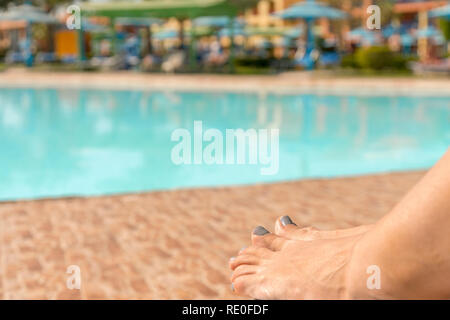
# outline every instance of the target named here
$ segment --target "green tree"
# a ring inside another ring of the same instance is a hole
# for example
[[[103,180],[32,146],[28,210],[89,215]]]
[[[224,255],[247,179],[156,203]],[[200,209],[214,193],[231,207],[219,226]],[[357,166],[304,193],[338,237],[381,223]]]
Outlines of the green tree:
[[[28,2],[41,7],[49,10],[50,9],[59,4],[69,3],[72,1],[68,0],[18,0],[0,0],[0,8],[6,8],[9,4],[13,4],[18,5]]]
[[[443,18],[442,17],[439,21],[440,28],[442,31],[447,41],[450,41],[450,21]]]
[[[15,1],[9,0],[0,0],[0,8],[5,8],[7,7],[9,3],[13,3]]]
[[[230,3],[238,8],[239,8],[240,11],[242,11],[249,8],[255,7],[259,1],[260,0],[228,0],[229,2]]]

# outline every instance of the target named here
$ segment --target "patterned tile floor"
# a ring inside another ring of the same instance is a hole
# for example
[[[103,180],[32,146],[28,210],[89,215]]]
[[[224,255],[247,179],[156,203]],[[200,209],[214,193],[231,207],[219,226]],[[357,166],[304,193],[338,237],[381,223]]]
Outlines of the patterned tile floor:
[[[260,224],[272,229],[276,216],[288,214],[298,223],[326,229],[348,227],[375,221],[387,212],[421,176],[422,172],[413,172],[344,179],[306,181],[246,187],[188,190],[105,197],[46,200],[0,204],[0,299],[224,299],[235,298],[230,290],[227,262],[241,247],[248,244],[252,228]],[[68,275],[66,271],[69,265],[78,265],[81,269],[81,290],[69,290],[66,286]]]

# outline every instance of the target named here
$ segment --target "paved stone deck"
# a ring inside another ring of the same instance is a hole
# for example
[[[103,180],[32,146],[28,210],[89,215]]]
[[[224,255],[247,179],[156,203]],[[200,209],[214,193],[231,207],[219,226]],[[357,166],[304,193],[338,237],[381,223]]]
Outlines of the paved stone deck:
[[[260,224],[272,229],[274,220],[280,215],[289,214],[299,225],[311,225],[326,229],[348,227],[373,222],[386,213],[421,176],[423,172],[411,172],[342,179],[305,181],[244,187],[172,191],[107,197],[62,199],[4,203],[0,204],[0,299],[224,299],[235,298],[230,290],[227,262],[241,247],[248,244],[252,228]],[[81,267],[82,283],[81,290],[67,290],[66,285],[68,265],[77,265]]]
[[[289,93],[299,93],[303,92],[342,95],[400,95],[415,96],[428,95],[449,97],[450,93],[448,78],[392,77],[338,77],[325,73],[291,72],[278,75],[269,75],[265,76],[257,75],[246,76],[242,75],[228,75],[196,74],[176,75],[135,73],[127,71],[111,72],[42,72],[34,70],[30,71],[23,69],[10,69],[4,72],[0,72],[0,87],[66,88],[87,88],[137,90],[218,91],[229,91]]]

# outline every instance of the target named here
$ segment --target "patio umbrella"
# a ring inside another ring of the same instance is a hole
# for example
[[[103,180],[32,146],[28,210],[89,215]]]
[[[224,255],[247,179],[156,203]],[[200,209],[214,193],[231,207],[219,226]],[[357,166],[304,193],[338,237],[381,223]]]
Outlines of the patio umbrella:
[[[161,30],[163,31],[156,32],[153,37],[156,39],[160,40],[175,39],[179,37],[179,32],[175,30]]]
[[[93,32],[102,32],[107,31],[108,28],[106,26],[99,24],[94,23],[89,20],[90,19],[82,18],[81,22],[81,26],[83,30]]]
[[[315,0],[307,0],[295,4],[283,11],[273,14],[276,16],[286,20],[301,19],[305,19],[308,27],[307,34],[307,40],[306,51],[304,59],[304,63],[307,69],[312,69],[314,65],[313,59],[311,59],[311,54],[315,48],[315,42],[313,30],[313,26],[316,19],[322,18],[337,19],[345,18],[347,14],[340,10],[330,7],[327,5],[320,2],[316,2]]]
[[[400,36],[400,40],[403,48],[403,52],[407,54],[410,54],[411,52],[411,47],[413,46],[417,39],[411,35],[406,33]]]
[[[433,39],[436,43],[440,45],[445,43],[445,39],[443,35],[439,30],[432,26],[430,26],[425,29],[421,29],[417,31],[417,37],[420,38],[424,38]]]
[[[155,24],[160,25],[164,23],[164,20],[156,18],[144,18],[134,17],[136,18],[130,17],[120,17],[115,19],[115,23],[118,25],[127,26],[143,26],[141,27],[151,26]]]
[[[56,18],[39,8],[29,4],[22,4],[24,5],[14,6],[10,8],[5,12],[0,15],[0,20],[9,21],[24,21],[28,23],[36,23],[53,24],[57,24],[60,22]]]
[[[417,32],[417,36],[420,38],[429,38],[441,35],[441,33],[439,30],[432,26],[428,26],[427,28],[418,30]]]
[[[402,35],[401,36],[401,42],[403,46],[412,46],[415,42],[416,40],[412,35],[408,34],[404,34]]]
[[[284,36],[286,37],[293,38],[298,38],[304,34],[304,31],[303,26],[300,25],[290,28],[284,32]]]
[[[296,3],[287,9],[278,13],[274,14],[284,19],[296,19],[300,18],[307,19],[316,19],[321,18],[340,19],[344,18],[348,15],[346,13],[338,9],[336,9],[325,4],[314,0],[308,0]]]
[[[440,7],[431,11],[430,12],[430,17],[441,17],[443,18],[450,19],[450,4],[443,7]]]
[[[245,29],[239,27],[235,27],[233,28],[223,28],[218,32],[219,37],[231,37],[232,35],[235,36],[246,36],[248,35]]]
[[[243,27],[244,24],[242,20],[238,19],[233,19],[227,16],[207,16],[203,17],[199,17],[193,20],[193,22],[195,26],[204,27],[229,27],[232,22],[234,27]]]
[[[39,8],[29,4],[22,4],[24,5],[14,6],[10,7],[7,11],[0,15],[0,20],[5,21],[24,21],[27,23],[26,34],[26,39],[24,48],[24,52],[25,62],[27,66],[32,66],[33,62],[33,59],[31,51],[31,30],[30,25],[35,23],[52,24],[58,24],[59,22],[56,18],[50,15],[43,10]]]
[[[382,33],[385,38],[388,38],[395,34],[401,35],[407,33],[407,28],[401,25],[399,26],[392,25],[394,24],[389,24],[389,25],[383,28]]]

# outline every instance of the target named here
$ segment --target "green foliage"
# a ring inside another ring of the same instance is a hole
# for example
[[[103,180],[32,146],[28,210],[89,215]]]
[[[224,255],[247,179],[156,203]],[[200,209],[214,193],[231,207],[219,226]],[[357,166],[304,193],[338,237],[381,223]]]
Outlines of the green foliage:
[[[263,68],[266,68],[270,66],[271,60],[267,58],[249,57],[244,57],[242,58],[236,58],[235,61],[235,66],[240,67]]]
[[[350,54],[343,56],[341,61],[341,65],[343,68],[347,68],[358,69],[359,67],[359,66],[356,61],[355,56],[355,54]]]
[[[381,10],[381,26],[385,26],[391,22],[394,17],[394,9],[395,1],[389,0],[380,0],[375,2],[375,4],[379,6]]]
[[[49,9],[59,4],[71,3],[73,1],[69,0],[34,0],[30,2],[34,5]],[[7,6],[11,3],[18,5],[22,4],[26,2],[26,0],[0,0],[0,8],[7,8]]]
[[[235,5],[243,8],[247,8],[256,6],[259,1],[260,0],[227,0],[231,3]]]
[[[7,4],[14,2],[11,0],[0,0],[0,8],[5,8],[9,5]]]
[[[447,41],[450,41],[450,20],[449,20],[442,18],[439,21],[440,27]]]
[[[346,64],[356,66],[362,69],[379,71],[380,70],[407,70],[407,65],[410,59],[406,57],[399,53],[393,52],[387,47],[383,46],[372,46],[374,47],[362,48],[358,49],[355,54],[353,58],[349,58],[345,62]]]
[[[0,61],[2,61],[5,57],[7,53],[8,49],[3,47],[4,48],[0,47]]]

